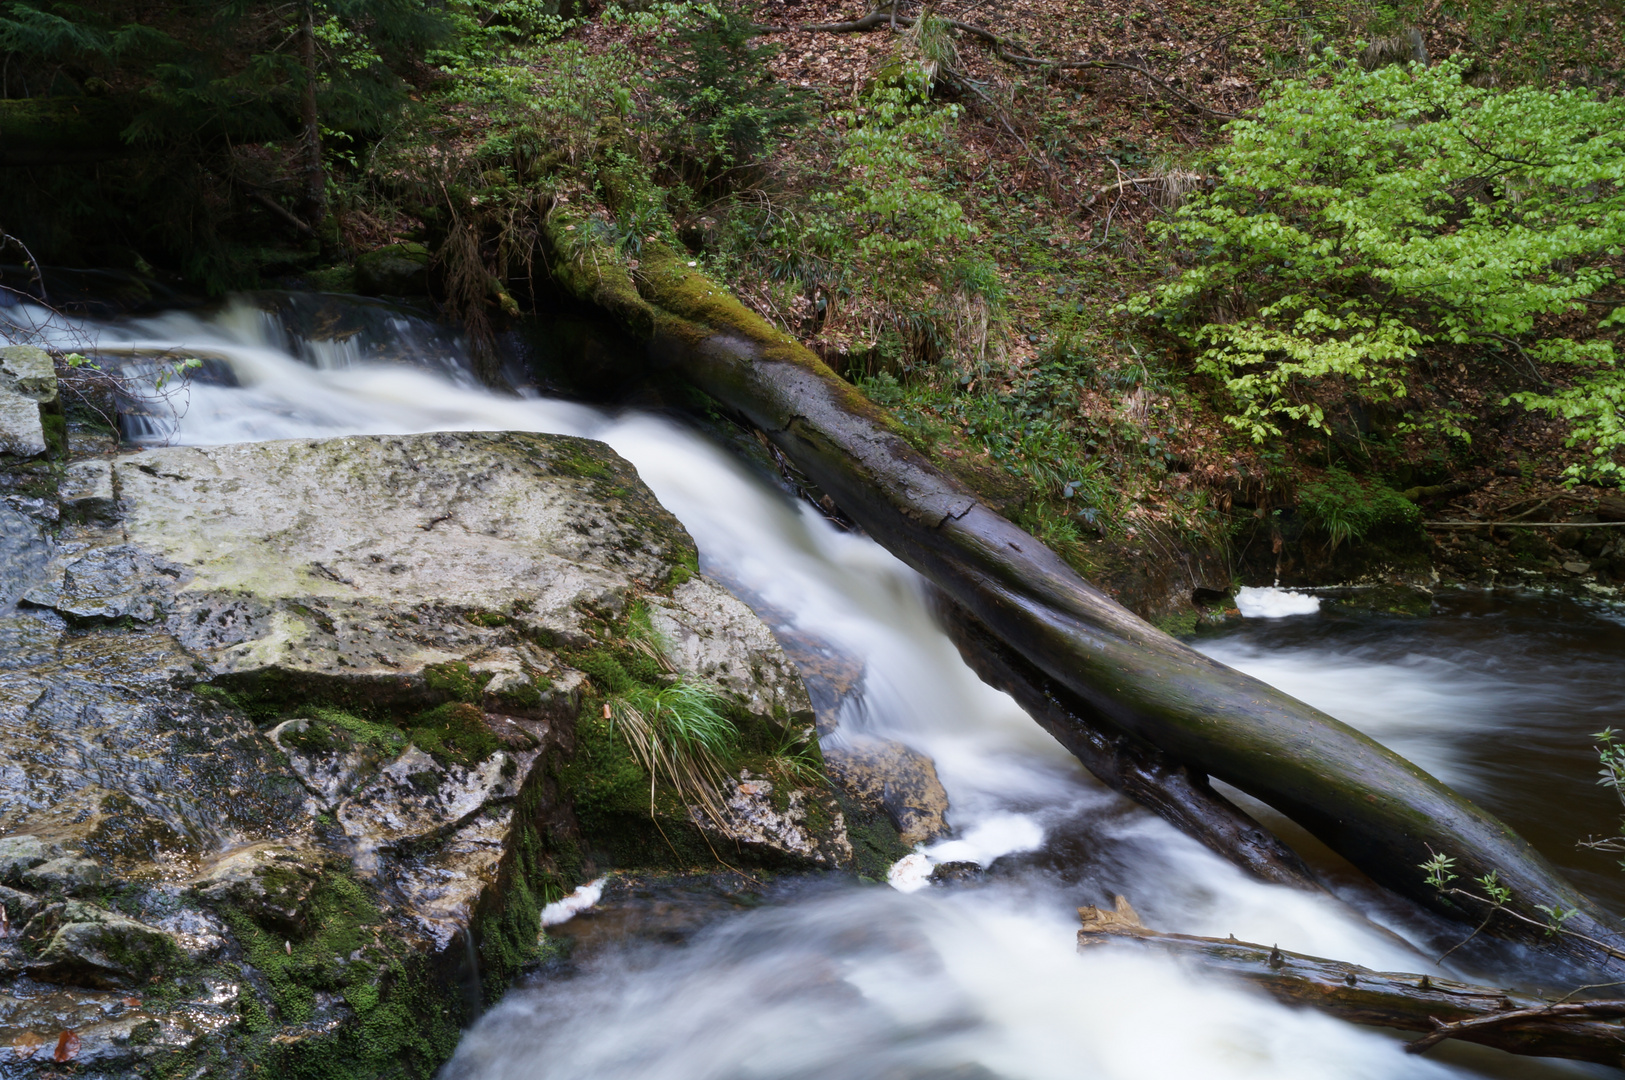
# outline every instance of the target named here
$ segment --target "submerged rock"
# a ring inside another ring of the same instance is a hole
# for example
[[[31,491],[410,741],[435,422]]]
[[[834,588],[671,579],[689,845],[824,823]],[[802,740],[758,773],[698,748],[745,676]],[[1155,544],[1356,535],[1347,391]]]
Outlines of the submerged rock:
[[[852,860],[840,811],[821,779],[773,770],[770,750],[728,784],[726,828],[700,823],[666,792],[651,822],[648,781],[622,775],[639,767],[609,730],[605,762],[584,764],[578,713],[596,722],[616,679],[704,681],[764,746],[813,738],[809,698],[795,669],[751,610],[697,572],[693,542],[626,463],[602,444],[564,436],[473,433],[302,440],[209,448],[165,448],[69,464],[56,497],[62,524],[49,536],[36,517],[0,518],[0,572],[0,1047],[45,1048],[18,1058],[23,1073],[51,1064],[59,1031],[76,1031],[75,1061],[113,1070],[161,1054],[178,1076],[434,1070],[481,999],[539,955],[540,909],[601,870],[693,858],[692,870],[729,864],[834,869]],[[643,847],[595,836],[570,804],[590,788],[619,791],[620,808],[681,847]],[[653,675],[625,635],[638,619],[665,651]]]
[[[831,780],[864,805],[885,815],[894,824],[903,843],[912,846],[935,839],[947,833],[948,796],[938,777],[932,759],[900,742],[861,735],[844,735],[824,748],[825,765]]]

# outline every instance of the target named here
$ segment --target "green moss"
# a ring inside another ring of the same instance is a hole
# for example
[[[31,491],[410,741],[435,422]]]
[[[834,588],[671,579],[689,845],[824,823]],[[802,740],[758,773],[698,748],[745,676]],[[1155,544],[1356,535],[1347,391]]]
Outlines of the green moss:
[[[307,272],[304,277],[309,288],[316,291],[327,292],[353,293],[357,291],[357,280],[354,268],[347,265],[336,265]]]
[[[228,908],[222,913],[250,964],[262,974],[282,1023],[303,1023],[312,1016],[317,991],[341,992],[356,982],[376,977],[374,961],[349,959],[359,950],[374,953],[372,928],[382,923],[382,916],[365,887],[348,875],[332,870],[323,872],[300,904],[300,929],[288,937],[286,927],[269,928],[240,909]]]
[[[852,846],[854,867],[860,877],[871,881],[884,882],[890,866],[912,850],[902,840],[895,827],[886,815],[870,809],[845,795],[837,789],[834,793],[846,825],[848,838]]]
[[[493,678],[491,673],[472,673],[465,661],[426,666],[424,670],[425,685],[432,691],[447,695],[455,701],[471,703],[479,703],[484,686]]]
[[[528,712],[539,709],[542,703],[541,690],[536,681],[527,679],[524,683],[506,688],[494,696],[498,705],[511,711]]]
[[[502,744],[488,726],[480,709],[465,702],[451,702],[418,715],[406,737],[420,749],[445,765],[475,766],[500,749]]]
[[[49,454],[55,457],[64,457],[67,452],[67,429],[65,416],[59,411],[42,409],[40,417],[44,438]]]
[[[506,625],[510,622],[509,618],[497,612],[483,611],[474,611],[467,616],[468,620],[476,625],[489,628]]]
[[[1189,636],[1195,632],[1200,622],[1200,617],[1196,611],[1192,610],[1170,614],[1154,620],[1154,626],[1175,637]]]
[[[657,687],[664,685],[662,669],[653,658],[641,652],[625,648],[600,647],[570,654],[569,663],[588,676],[597,692],[604,696],[626,694],[638,686]]]
[[[392,756],[404,748],[405,740],[401,733],[393,727],[364,719],[340,709],[317,706],[309,710],[314,718],[347,737],[355,744],[372,750],[383,756]]]
[[[685,548],[679,551],[679,557],[668,577],[668,584],[670,588],[675,588],[698,576],[700,572],[697,551],[689,548]]]
[[[615,478],[615,472],[603,461],[594,457],[584,449],[572,447],[570,451],[555,458],[549,463],[552,471],[558,474],[583,479],[607,481]]]

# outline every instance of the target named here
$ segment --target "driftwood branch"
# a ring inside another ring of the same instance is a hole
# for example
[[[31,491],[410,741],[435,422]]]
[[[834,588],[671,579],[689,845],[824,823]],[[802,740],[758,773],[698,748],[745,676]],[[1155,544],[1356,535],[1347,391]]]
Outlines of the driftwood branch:
[[[1173,955],[1206,971],[1250,983],[1286,1004],[1310,1006],[1350,1022],[1428,1033],[1406,1047],[1412,1053],[1421,1053],[1447,1039],[1473,1042],[1516,1054],[1557,1057],[1616,1066],[1625,1065],[1625,1000],[1567,1001],[1411,973],[1382,972],[1355,965],[1239,941],[1162,933],[1144,927],[1126,901],[1118,896],[1116,910],[1080,908],[1079,947],[1139,947]]]
[[[964,659],[984,682],[1007,693],[1105,785],[1128,796],[1260,880],[1316,891],[1322,888],[1296,853],[1251,817],[1213,789],[1204,775],[1116,729],[1096,710],[1040,672],[988,632],[980,622],[940,592],[936,592],[938,618]]]
[[[260,206],[301,235],[307,237],[315,237],[315,229],[265,193],[257,190],[251,190],[247,192],[247,198]]]
[[[995,54],[1001,60],[1019,66],[1055,70],[1076,70],[1085,69],[1122,70],[1139,75],[1201,114],[1218,119],[1237,119],[1238,115],[1213,109],[1190,97],[1141,65],[1110,58],[1086,58],[1075,60],[1057,60],[1030,55],[1015,41],[982,27],[952,19],[941,19],[942,24],[992,46]],[[758,33],[858,33],[883,28],[912,28],[916,17],[897,15],[894,6],[889,10],[877,11],[859,19],[833,23],[789,25],[763,25],[755,27]]]

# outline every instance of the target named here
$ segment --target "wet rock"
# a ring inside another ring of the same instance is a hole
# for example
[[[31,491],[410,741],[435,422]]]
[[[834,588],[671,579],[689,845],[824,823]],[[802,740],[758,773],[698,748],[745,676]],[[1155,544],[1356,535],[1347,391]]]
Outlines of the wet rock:
[[[650,600],[651,624],[661,638],[676,669],[731,691],[753,714],[800,728],[814,724],[811,704],[801,677],[769,630],[751,609],[716,583],[706,578],[694,578],[675,589],[670,600]]]
[[[25,872],[47,861],[57,852],[33,835],[15,835],[0,838],[0,882],[18,883]]]
[[[768,857],[785,857],[830,868],[850,864],[853,852],[840,820],[841,814],[833,798],[795,787],[776,796],[775,784],[766,777],[752,774],[747,770],[728,780],[724,800],[728,828],[721,838]],[[715,825],[696,810],[693,819],[707,830],[715,831]]]
[[[57,398],[58,384],[53,362],[46,350],[30,346],[11,346],[0,349],[0,386],[5,386],[41,404],[53,403]]]
[[[970,884],[983,880],[986,874],[985,869],[978,863],[967,861],[953,861],[938,864],[933,867],[928,879],[931,885],[946,886]]]
[[[44,350],[28,346],[13,346],[0,349],[0,453],[28,458],[43,455],[48,449],[42,416],[41,407],[56,402],[57,382],[52,361]]]
[[[164,448],[113,462],[129,546],[149,557],[155,573],[143,579],[172,582],[167,625],[185,646],[204,655],[212,675],[252,676],[272,669],[297,676],[329,676],[389,684],[418,679],[431,664],[478,661],[484,651],[513,646],[521,635],[584,644],[584,610],[619,613],[635,593],[664,579],[679,549],[691,544],[674,518],[654,501],[629,465],[602,445],[578,439],[511,433],[469,433],[278,442],[209,448]]]
[[[322,721],[303,718],[283,722],[268,733],[268,737],[286,755],[291,766],[314,798],[312,805],[316,811],[332,810],[366,777],[377,770],[380,762],[376,748],[350,741],[343,742],[327,752],[304,752],[312,740],[312,729],[322,727]],[[324,730],[320,741],[331,742],[334,736]],[[399,745],[405,745],[403,735]]]
[[[22,933],[22,940],[38,949],[26,970],[36,980],[105,989],[142,986],[180,954],[173,940],[166,933],[124,916],[81,901],[72,900],[48,906],[30,920]]]
[[[527,774],[537,752],[519,753],[500,751],[474,766],[447,765],[412,745],[340,806],[335,815],[345,834],[352,839],[358,867],[366,871],[373,866],[378,848],[415,842],[450,831],[489,805],[517,797],[519,776]]]
[[[439,1039],[455,1039],[467,984],[524,966],[536,941],[510,942],[550,888],[576,885],[587,847],[558,783],[589,681],[571,665],[587,648],[625,649],[618,623],[634,602],[648,601],[680,670],[715,681],[743,710],[783,728],[810,722],[805,689],[764,625],[712,581],[691,578],[671,596],[668,581],[695,562],[693,542],[623,460],[601,444],[560,437],[478,433],[296,441],[233,447],[163,448],[68,466],[55,532],[0,508],[0,743],[0,904],[27,932],[0,939],[0,1047],[15,1023],[72,1022],[83,1043],[77,1060],[112,1067],[159,1053],[226,1077],[277,1070],[279,1048],[352,1036],[366,1008],[406,1008]],[[713,846],[741,864],[835,867],[852,858],[838,807],[824,787],[744,774],[728,788],[729,836],[713,833]],[[118,912],[64,895],[117,895]],[[665,822],[696,837],[679,804]],[[473,940],[481,971],[465,971]],[[398,963],[414,974],[391,982]]]
[[[73,463],[67,467],[58,488],[58,498],[65,513],[69,512],[81,519],[102,522],[110,521],[116,517],[117,510],[111,462],[105,459],[97,458]]]
[[[254,845],[228,853],[217,860],[192,883],[197,895],[219,907],[240,911],[266,926],[291,935],[299,930],[305,905],[316,886],[323,860],[320,852],[296,849],[272,843]]]
[[[45,573],[50,560],[52,546],[44,527],[35,519],[18,511],[4,501],[0,501],[0,616],[10,611],[16,603]]]
[[[832,781],[868,808],[884,813],[897,829],[901,840],[910,846],[935,839],[947,832],[948,799],[930,758],[894,740],[843,734],[840,738],[828,741],[823,750],[826,769]]]
[[[20,927],[43,907],[44,903],[41,899],[28,893],[0,885],[0,907],[4,907],[6,914],[6,922],[11,926]],[[0,937],[7,936],[0,933]]]
[[[38,891],[74,895],[82,894],[101,885],[104,879],[102,867],[94,860],[75,855],[67,855],[41,863],[22,873],[21,880],[28,887]]]

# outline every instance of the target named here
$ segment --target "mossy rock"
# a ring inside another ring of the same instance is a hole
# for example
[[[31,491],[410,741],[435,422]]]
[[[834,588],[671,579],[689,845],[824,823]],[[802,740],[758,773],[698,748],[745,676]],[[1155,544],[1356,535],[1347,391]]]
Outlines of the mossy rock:
[[[430,292],[430,273],[431,256],[426,246],[420,243],[401,243],[387,246],[356,256],[354,271],[355,290],[368,296],[427,296]]]

